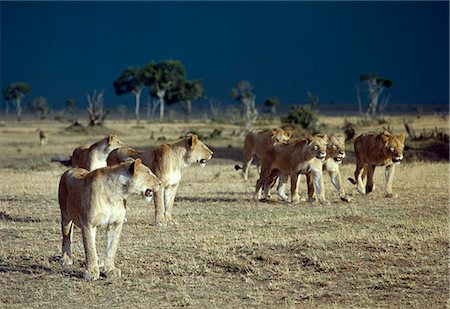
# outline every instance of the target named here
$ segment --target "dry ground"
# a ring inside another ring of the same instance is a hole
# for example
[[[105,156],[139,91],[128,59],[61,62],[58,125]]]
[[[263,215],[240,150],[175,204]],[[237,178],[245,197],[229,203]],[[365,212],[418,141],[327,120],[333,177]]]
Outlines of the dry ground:
[[[252,197],[256,175],[254,167],[251,181],[245,184],[233,167],[239,159],[242,139],[232,134],[236,127],[222,125],[224,139],[205,141],[215,152],[215,157],[205,168],[191,167],[185,169],[176,202],[174,214],[179,224],[165,228],[152,226],[154,212],[136,196],[131,199],[116,261],[124,276],[115,280],[103,278],[96,282],[86,282],[82,279],[83,265],[83,248],[79,229],[75,229],[76,264],[63,268],[58,263],[61,241],[57,195],[57,185],[64,168],[48,161],[52,155],[67,155],[79,144],[95,142],[105,134],[100,132],[82,136],[63,130],[68,125],[54,122],[7,123],[0,130],[0,308],[75,308],[104,307],[159,308],[186,306],[196,308],[296,307],[362,307],[441,308],[449,305],[448,266],[449,232],[448,227],[449,187],[449,162],[406,162],[398,166],[393,187],[400,197],[396,199],[387,199],[382,196],[383,172],[379,167],[375,173],[376,191],[368,197],[357,195],[350,183],[346,181],[346,189],[352,196],[352,203],[341,203],[327,176],[325,182],[329,203],[325,205],[302,203],[295,205],[280,202],[274,197],[271,203],[256,202]],[[163,143],[156,138],[176,139],[191,127],[208,134],[215,127],[211,124],[144,124],[136,128],[132,122],[110,122],[107,127],[119,133],[125,143],[140,149]],[[38,147],[36,130],[40,126],[49,131],[49,146]],[[353,173],[354,163],[350,160],[341,167],[345,178]],[[448,122],[438,118],[420,120],[432,124],[447,128]],[[337,130],[343,119],[328,118],[330,130]],[[100,230],[98,240],[99,252],[104,251],[104,232]],[[391,126],[400,131],[402,127],[401,118],[392,119]],[[301,193],[305,196],[305,184],[301,183]],[[379,128],[359,128],[365,130]]]

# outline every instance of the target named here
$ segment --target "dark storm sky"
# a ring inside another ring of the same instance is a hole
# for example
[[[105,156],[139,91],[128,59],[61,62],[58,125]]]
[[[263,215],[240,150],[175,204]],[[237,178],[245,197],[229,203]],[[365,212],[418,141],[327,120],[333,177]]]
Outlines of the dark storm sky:
[[[39,96],[47,97],[51,106],[63,105],[66,98],[76,98],[82,106],[87,93],[105,88],[106,103],[111,104],[134,102],[131,95],[117,97],[111,84],[127,66],[142,66],[153,60],[178,59],[185,65],[189,79],[202,79],[207,95],[228,102],[229,91],[239,80],[247,79],[253,84],[258,104],[270,96],[278,96],[282,102],[305,102],[308,90],[319,96],[321,102],[356,103],[355,84],[362,73],[375,72],[394,81],[391,102],[416,104],[449,102],[449,6],[447,1],[435,2],[362,2],[116,2],[9,2],[1,1],[1,90],[10,83],[19,81],[28,82],[32,89],[26,100]]]

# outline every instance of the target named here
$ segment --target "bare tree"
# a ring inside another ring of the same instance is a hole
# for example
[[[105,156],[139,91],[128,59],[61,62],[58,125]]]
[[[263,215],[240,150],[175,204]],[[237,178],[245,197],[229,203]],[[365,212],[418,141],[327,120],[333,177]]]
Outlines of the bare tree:
[[[253,87],[249,81],[245,80],[238,82],[236,86],[232,89],[230,96],[234,99],[238,100],[243,104],[244,108],[243,118],[244,120],[244,127],[242,133],[249,132],[256,121],[258,117],[258,112],[256,108],[256,97],[252,91]]]
[[[390,96],[387,96],[382,99],[382,104],[379,103],[380,98],[384,90],[393,86],[392,80],[386,79],[381,77],[374,73],[369,73],[360,75],[359,80],[364,83],[367,89],[369,102],[367,111],[365,116],[370,116],[374,117],[377,113],[385,109],[388,103]]]
[[[105,119],[106,115],[105,113],[104,115],[104,88],[99,94],[95,89],[92,95],[87,94],[88,106],[87,110],[89,114],[89,125],[91,126],[100,125],[103,120]]]

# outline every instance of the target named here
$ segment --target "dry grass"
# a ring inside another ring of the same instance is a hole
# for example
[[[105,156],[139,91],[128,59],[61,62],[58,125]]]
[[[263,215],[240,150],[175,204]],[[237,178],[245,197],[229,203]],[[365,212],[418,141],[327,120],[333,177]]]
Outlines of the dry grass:
[[[25,126],[12,123],[0,130],[0,304],[7,308],[132,307],[154,308],[187,306],[195,308],[272,307],[424,307],[441,308],[448,305],[448,248],[449,162],[437,163],[406,162],[397,169],[393,189],[400,194],[398,199],[387,199],[382,196],[383,172],[377,168],[375,175],[376,191],[368,197],[357,195],[350,183],[346,184],[347,191],[353,194],[351,204],[341,203],[327,176],[325,183],[330,204],[324,205],[304,203],[294,205],[278,202],[262,203],[252,200],[256,172],[246,185],[233,167],[241,152],[233,147],[241,144],[241,138],[232,135],[234,127],[222,126],[224,139],[207,141],[215,151],[215,158],[206,168],[192,167],[185,169],[176,202],[174,214],[180,225],[161,229],[152,225],[153,209],[149,208],[137,197],[131,198],[116,263],[122,270],[122,278],[114,280],[103,278],[96,282],[86,282],[82,279],[83,263],[83,249],[79,228],[75,232],[76,264],[63,268],[58,263],[61,242],[57,196],[57,185],[64,168],[47,162],[52,155],[68,155],[79,143],[90,143],[102,137],[100,133],[82,137],[64,132],[64,125],[49,122],[44,125],[50,133],[50,144],[42,148],[38,146],[36,126],[44,127],[41,123],[30,123]],[[164,124],[162,133],[158,124],[146,124],[136,130],[128,123],[108,123],[109,127],[118,132],[125,143],[137,148],[145,148],[162,142],[154,140],[161,136],[171,139],[177,138],[190,128],[211,132],[214,126],[197,124]],[[344,178],[352,174],[354,165],[350,162],[341,166]],[[99,251],[104,251],[104,234],[101,229],[98,239]],[[305,185],[301,184],[301,193],[305,196]],[[155,139],[149,139],[153,131]]]

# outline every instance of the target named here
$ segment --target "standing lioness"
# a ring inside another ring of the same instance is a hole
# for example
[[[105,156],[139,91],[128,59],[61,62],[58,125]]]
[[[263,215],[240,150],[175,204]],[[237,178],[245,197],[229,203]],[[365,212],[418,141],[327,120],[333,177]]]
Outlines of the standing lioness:
[[[203,168],[206,164],[206,161],[212,158],[213,152],[202,142],[198,139],[197,135],[189,134],[175,143],[164,144],[156,148],[150,153],[145,153],[138,155],[142,160],[143,163],[152,169],[162,182],[161,188],[155,194],[154,200],[155,210],[155,225],[160,226],[174,223],[172,216],[172,211],[175,198],[178,187],[181,180],[181,170],[186,167],[194,163],[199,163]]]
[[[104,263],[105,276],[120,276],[122,272],[114,266],[114,260],[121,232],[126,210],[124,202],[131,193],[140,192],[150,199],[154,192],[158,191],[160,184],[159,179],[153,174],[149,168],[142,164],[140,158],[133,162],[128,162],[113,166],[94,170],[90,172],[80,168],[74,168],[67,171],[62,175],[59,185],[59,201],[61,213],[62,238],[62,250],[61,265],[69,265],[73,263],[73,255],[71,245],[74,224],[81,228],[86,260],[86,270],[83,277],[88,280],[95,280],[100,276],[96,246],[95,242],[97,227],[107,225],[106,253]]]
[[[107,166],[107,158],[111,151],[120,147],[124,145],[118,138],[117,134],[109,134],[109,135],[88,147],[78,147],[73,151],[72,155],[69,160],[63,160],[59,158],[51,158],[52,162],[58,162],[66,166],[82,168],[86,169],[90,171],[99,168]]]

